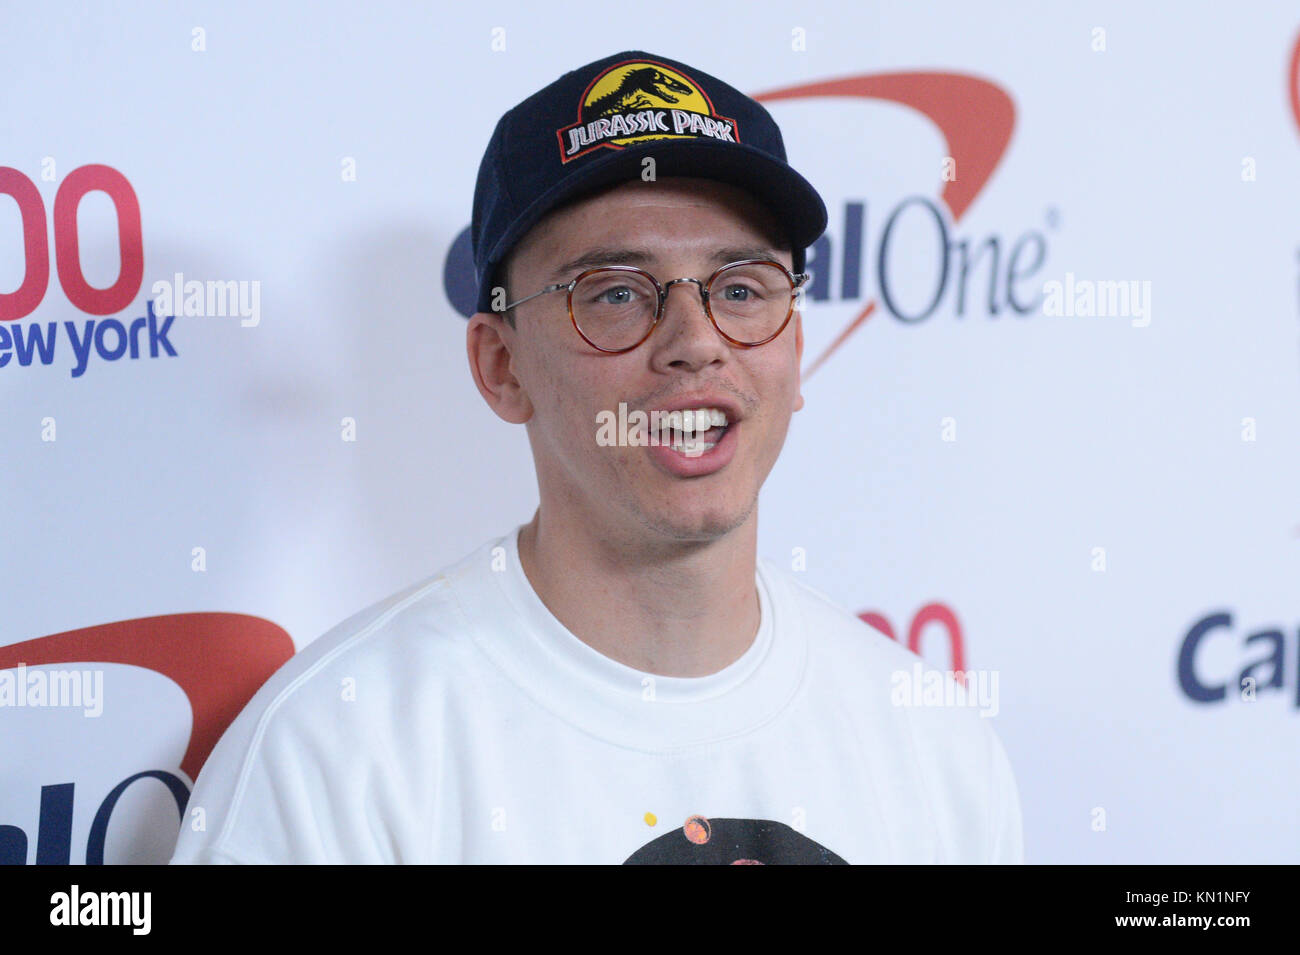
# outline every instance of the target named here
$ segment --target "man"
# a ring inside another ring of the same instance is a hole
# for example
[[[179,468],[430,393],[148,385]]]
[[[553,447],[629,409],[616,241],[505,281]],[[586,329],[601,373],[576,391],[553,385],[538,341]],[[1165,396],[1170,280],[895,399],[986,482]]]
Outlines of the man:
[[[479,301],[466,333],[470,370],[481,395],[503,420],[527,426],[541,499],[533,519],[437,575],[369,608],[309,645],[267,683],[220,741],[197,782],[190,806],[205,809],[206,832],[183,827],[175,862],[713,862],[717,863],[1022,862],[1019,798],[1002,746],[972,708],[900,705],[896,675],[912,673],[916,657],[756,554],[757,496],[803,400],[798,384],[803,335],[796,307],[806,249],[826,227],[826,209],[812,186],[787,165],[779,129],[760,104],[697,69],[634,50],[570,72],[508,112],[497,125],[478,174],[472,228]]]

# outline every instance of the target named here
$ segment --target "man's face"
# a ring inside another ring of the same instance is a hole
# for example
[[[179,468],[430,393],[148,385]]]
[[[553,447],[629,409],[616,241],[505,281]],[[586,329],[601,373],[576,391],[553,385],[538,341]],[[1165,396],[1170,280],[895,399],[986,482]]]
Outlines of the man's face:
[[[613,532],[678,541],[712,541],[742,525],[754,511],[759,490],[783,446],[792,412],[803,406],[798,383],[803,334],[797,314],[775,340],[756,348],[735,347],[718,334],[704,311],[697,285],[684,283],[669,289],[663,317],[648,339],[629,353],[607,354],[595,350],[573,331],[563,291],[540,296],[514,310],[515,332],[508,332],[515,373],[534,410],[527,424],[546,514],[548,498],[562,500],[565,510]],[[584,269],[603,264],[637,265],[664,283],[683,276],[705,281],[721,265],[743,258],[768,258],[792,266],[770,214],[743,190],[710,180],[675,178],[655,182],[631,181],[557,211],[533,228],[516,250],[509,275],[511,299],[523,298],[552,283],[568,282]],[[599,413],[617,414],[622,401],[630,412],[683,407],[729,407],[727,431],[714,451],[692,458],[668,447],[602,446],[597,439]],[[595,253],[595,261],[565,270],[563,265]]]

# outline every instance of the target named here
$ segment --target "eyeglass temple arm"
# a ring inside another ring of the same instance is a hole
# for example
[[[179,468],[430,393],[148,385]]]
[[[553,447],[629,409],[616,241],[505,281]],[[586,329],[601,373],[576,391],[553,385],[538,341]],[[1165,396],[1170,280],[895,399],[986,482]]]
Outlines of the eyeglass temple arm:
[[[504,306],[498,314],[503,314],[511,309],[532,299],[552,292],[569,289],[569,283],[561,283],[547,286],[538,292]]]

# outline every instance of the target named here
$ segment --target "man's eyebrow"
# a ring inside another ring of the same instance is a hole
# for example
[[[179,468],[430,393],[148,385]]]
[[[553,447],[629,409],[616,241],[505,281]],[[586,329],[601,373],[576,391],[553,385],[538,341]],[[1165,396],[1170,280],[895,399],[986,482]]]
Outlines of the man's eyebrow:
[[[632,265],[648,269],[654,263],[656,256],[648,250],[618,247],[601,247],[589,250],[557,267],[549,276],[550,281],[575,278],[576,274],[587,269],[610,265]],[[749,246],[718,249],[709,260],[719,266],[733,262],[748,259],[764,259],[780,261],[776,253],[770,248],[762,246]]]

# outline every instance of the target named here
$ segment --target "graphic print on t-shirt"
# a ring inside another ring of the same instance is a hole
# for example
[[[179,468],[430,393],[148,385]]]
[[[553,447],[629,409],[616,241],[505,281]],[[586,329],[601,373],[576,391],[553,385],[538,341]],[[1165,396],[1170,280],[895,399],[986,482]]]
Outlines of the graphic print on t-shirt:
[[[626,859],[624,864],[848,864],[845,860],[786,824],[770,820],[725,818],[711,819],[694,814],[678,829],[656,838],[643,846]]]

